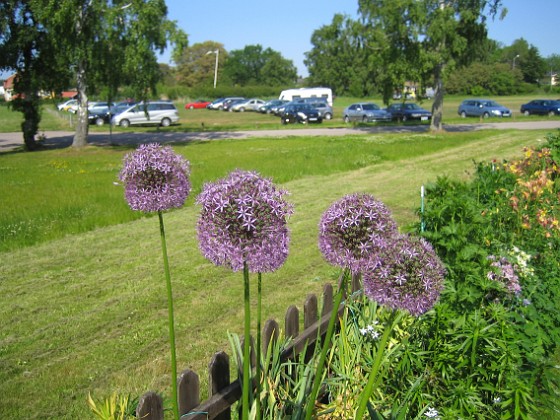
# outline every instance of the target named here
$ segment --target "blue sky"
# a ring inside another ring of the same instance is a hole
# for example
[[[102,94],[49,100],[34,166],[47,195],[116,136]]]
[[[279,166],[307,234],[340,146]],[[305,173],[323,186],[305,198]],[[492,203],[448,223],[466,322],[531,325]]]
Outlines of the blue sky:
[[[311,49],[310,39],[314,30],[331,23],[334,14],[341,13],[356,18],[357,0],[281,0],[277,1],[257,0],[166,0],[168,7],[168,17],[173,20],[188,34],[190,45],[210,40],[222,43],[227,51],[242,49],[247,45],[261,45],[279,52],[286,58],[292,60],[300,75],[307,76],[307,70],[303,63],[305,57],[304,53]],[[503,0],[508,9],[508,14],[504,20],[489,21],[489,37],[507,46],[519,38],[523,38],[539,49],[542,58],[560,53],[560,44],[558,40],[560,21],[560,0]],[[170,54],[166,52],[159,61],[168,63]]]
[[[279,52],[286,58],[292,60],[300,75],[307,75],[307,71],[303,63],[305,52],[311,49],[310,39],[314,30],[331,23],[335,13],[342,13],[356,18],[357,0],[283,0],[277,1],[255,0],[211,0],[205,1],[195,0],[166,0],[169,18],[178,22],[179,26],[189,35],[189,45],[206,41],[215,41],[223,44],[227,51],[242,49],[247,45],[261,45]],[[489,22],[489,37],[502,43],[507,46],[517,39],[522,38],[539,49],[542,58],[555,54],[560,54],[559,32],[560,0],[503,0],[509,12],[505,19]],[[169,62],[169,54],[164,54],[160,59],[164,62]]]

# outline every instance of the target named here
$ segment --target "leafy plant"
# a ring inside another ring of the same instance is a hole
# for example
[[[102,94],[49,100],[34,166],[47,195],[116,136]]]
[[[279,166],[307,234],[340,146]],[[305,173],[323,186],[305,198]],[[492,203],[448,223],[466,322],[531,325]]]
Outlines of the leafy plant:
[[[134,411],[137,404],[137,400],[131,400],[129,396],[125,396],[114,393],[108,398],[96,401],[90,394],[88,394],[87,401],[89,407],[97,419],[102,420],[123,420],[136,418]]]

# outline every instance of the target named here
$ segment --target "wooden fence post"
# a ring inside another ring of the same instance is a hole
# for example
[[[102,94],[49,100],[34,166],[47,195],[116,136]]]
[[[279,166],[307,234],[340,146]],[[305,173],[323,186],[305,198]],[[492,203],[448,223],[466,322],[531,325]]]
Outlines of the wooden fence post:
[[[200,404],[200,384],[199,377],[194,371],[187,369],[180,374],[178,382],[178,387],[179,411],[180,415],[184,415]]]
[[[278,340],[279,334],[279,326],[277,322],[272,319],[268,319],[263,327],[262,336],[262,354],[267,355],[269,345],[274,344]]]
[[[230,384],[230,370],[229,357],[225,352],[221,351],[214,354],[214,355],[209,365],[209,382],[208,386],[209,390],[209,398],[218,393]],[[215,417],[216,420],[231,420],[231,409],[229,408],[222,412],[222,413]]]
[[[351,282],[352,282],[351,286],[352,293],[354,293],[360,290],[361,290],[361,275],[359,274],[353,274],[352,277]]]
[[[306,329],[310,326],[317,321],[318,309],[317,298],[315,294],[309,294],[306,299],[304,305],[304,329]]]
[[[154,392],[151,391],[146,393],[140,398],[136,411],[136,417],[145,420],[164,420],[163,402],[162,398]]]
[[[298,336],[299,332],[299,311],[295,305],[291,305],[288,309],[285,316],[285,337],[287,338],[291,337],[294,338]]]
[[[333,308],[333,300],[334,296],[333,287],[330,283],[328,283],[324,285],[323,290],[323,305],[321,314],[324,316],[331,312]]]

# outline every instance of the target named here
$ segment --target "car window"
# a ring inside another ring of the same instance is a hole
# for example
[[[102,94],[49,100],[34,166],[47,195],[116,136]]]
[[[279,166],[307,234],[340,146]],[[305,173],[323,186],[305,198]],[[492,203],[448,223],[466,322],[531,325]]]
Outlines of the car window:
[[[364,104],[363,107],[364,110],[377,110],[380,108],[377,105],[373,104]]]

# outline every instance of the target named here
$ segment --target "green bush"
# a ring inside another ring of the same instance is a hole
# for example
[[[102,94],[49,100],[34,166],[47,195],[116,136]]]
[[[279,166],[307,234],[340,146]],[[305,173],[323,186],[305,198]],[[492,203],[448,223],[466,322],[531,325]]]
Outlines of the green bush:
[[[510,162],[478,164],[474,178],[470,183],[454,182],[442,177],[427,189],[428,200],[423,216],[424,236],[431,241],[449,269],[448,283],[437,312],[448,324],[439,345],[447,347],[447,370],[461,360],[452,370],[454,375],[460,372],[471,392],[479,387],[474,388],[474,380],[488,382],[476,392],[476,401],[487,407],[489,399],[500,398],[500,409],[510,412],[534,413],[538,405],[554,399],[550,395],[557,386],[557,381],[544,381],[554,370],[549,365],[560,339],[560,314],[555,307],[560,297],[558,250],[560,243],[559,211],[557,205],[560,184],[558,162],[560,135],[548,137],[548,144],[540,150],[525,148],[523,158]],[[466,338],[470,335],[485,349],[472,349],[472,358],[455,350],[467,346]],[[508,286],[514,281],[519,283],[521,290],[514,293]],[[465,343],[458,347],[460,337],[464,337]],[[443,371],[435,377],[441,380]]]

